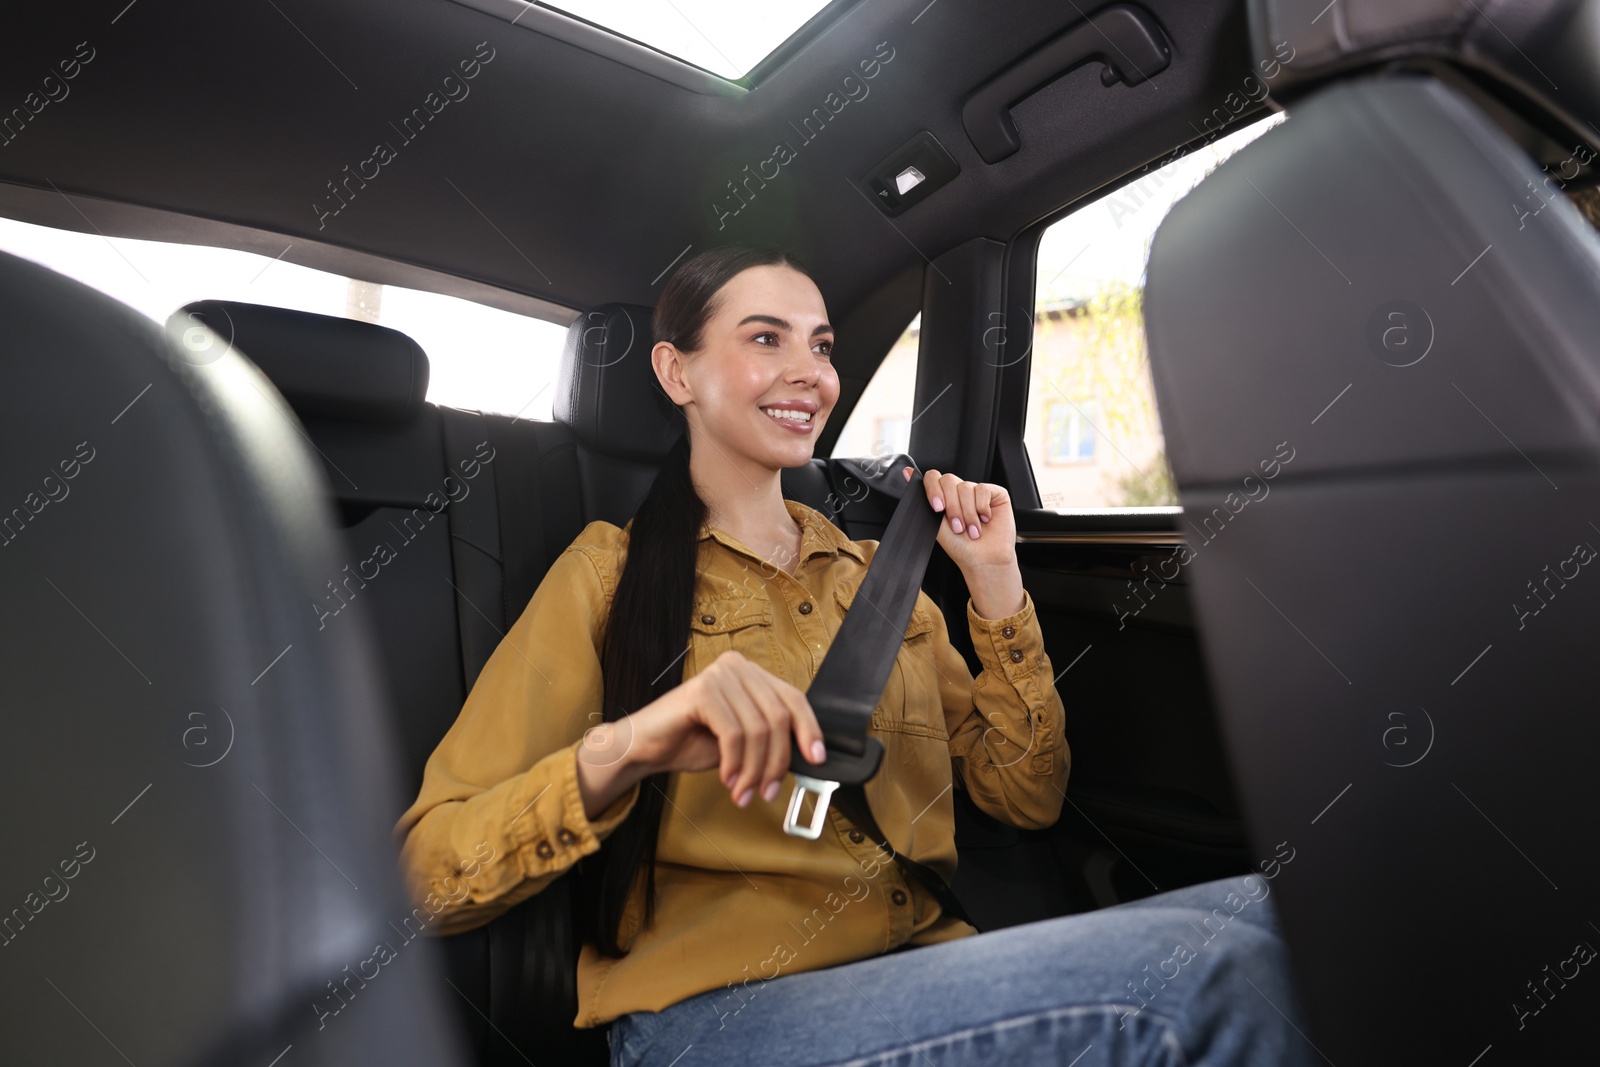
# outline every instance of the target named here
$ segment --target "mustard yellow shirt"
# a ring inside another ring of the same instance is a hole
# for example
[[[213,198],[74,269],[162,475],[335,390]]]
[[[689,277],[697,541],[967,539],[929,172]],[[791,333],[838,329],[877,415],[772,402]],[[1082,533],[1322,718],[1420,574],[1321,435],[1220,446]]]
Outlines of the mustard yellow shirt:
[[[599,845],[631,811],[642,786],[634,785],[591,822],[575,781],[577,751],[585,730],[601,723],[602,633],[626,554],[629,524],[591,522],[555,562],[518,620],[487,662],[457,719],[427,762],[419,795],[395,826],[406,884],[430,933],[447,936],[485,924],[536,893]],[[738,808],[713,771],[672,774],[658,842],[656,923],[642,932],[642,881],[624,911],[621,959],[606,958],[585,943],[578,965],[578,1027],[596,1027],[634,1010],[657,1011],[703,991],[727,987],[729,1012],[743,1003],[734,993],[778,976],[860,960],[906,945],[922,945],[973,935],[833,807],[820,840],[786,835],[780,827],[794,776],[787,775],[776,800]],[[946,619],[923,592],[870,728],[887,749],[880,771],[865,788],[884,834],[906,854],[951,879],[956,869],[952,787],[964,787],[980,808],[1014,827],[1045,828],[1058,819],[1070,770],[1063,711],[1030,594],[1021,612],[999,620],[982,619],[968,600],[967,621],[982,669],[976,681],[948,637]],[[791,575],[717,527],[702,526],[692,633],[682,669],[686,680],[730,647],[804,691],[810,684],[877,549],[877,540],[852,541],[820,512],[790,500],[786,508],[803,528],[800,559]]]

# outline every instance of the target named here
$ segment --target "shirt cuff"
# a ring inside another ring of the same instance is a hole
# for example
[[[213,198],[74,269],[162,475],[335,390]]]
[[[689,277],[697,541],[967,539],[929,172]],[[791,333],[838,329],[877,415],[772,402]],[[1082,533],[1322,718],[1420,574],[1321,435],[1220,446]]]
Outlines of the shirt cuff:
[[[511,838],[517,844],[521,869],[527,877],[537,877],[568,869],[579,859],[599,850],[601,843],[631,812],[639,796],[642,782],[636,783],[618,797],[592,820],[587,817],[577,779],[577,761],[581,740],[569,747],[555,763],[555,777],[531,795],[525,795],[532,787],[532,783],[512,795]]]
[[[1005,678],[1009,682],[1015,682],[1032,674],[1043,659],[1044,645],[1042,630],[1038,623],[1031,594],[1024,588],[1025,603],[1020,611],[996,620],[985,619],[978,614],[970,597],[967,606],[969,628],[975,651],[984,669]]]

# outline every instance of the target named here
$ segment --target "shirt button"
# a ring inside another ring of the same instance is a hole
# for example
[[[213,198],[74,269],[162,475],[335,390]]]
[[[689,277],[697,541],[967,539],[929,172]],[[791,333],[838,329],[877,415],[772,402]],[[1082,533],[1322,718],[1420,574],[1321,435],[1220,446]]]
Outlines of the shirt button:
[[[851,841],[858,844],[864,840],[864,834],[858,830],[851,830],[848,835]]]
[[[539,858],[547,860],[551,859],[554,855],[554,850],[548,840],[541,839],[535,847],[535,851]]]
[[[563,827],[557,832],[557,841],[564,846],[570,846],[577,842],[577,836],[567,828]]]
[[[1005,638],[1009,639],[1015,637],[1015,627],[1007,625],[1002,629],[1002,633]]]
[[[904,906],[908,899],[907,895],[903,890],[895,889],[891,894],[891,901],[897,906]]]
[[[1010,653],[1010,657],[1013,662],[1021,662],[1024,658],[1024,653],[1020,650],[1012,650]]]
[[[701,615],[701,621],[703,624],[710,625],[715,622],[715,617],[709,614]]]
[[[799,612],[804,615],[809,615],[813,609],[812,603],[808,601],[809,602],[804,602],[799,605]]]

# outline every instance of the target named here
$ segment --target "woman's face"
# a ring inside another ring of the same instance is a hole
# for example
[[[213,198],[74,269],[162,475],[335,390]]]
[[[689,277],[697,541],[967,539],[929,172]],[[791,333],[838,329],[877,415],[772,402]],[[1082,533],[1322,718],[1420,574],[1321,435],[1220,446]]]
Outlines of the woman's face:
[[[839,395],[839,378],[832,364],[833,334],[819,290],[807,276],[786,266],[763,265],[747,269],[724,284],[702,334],[700,351],[668,368],[665,358],[677,351],[667,344],[657,345],[655,363],[672,400],[685,407],[689,422],[731,459],[741,455],[770,469],[797,467],[810,460],[819,435]],[[768,413],[775,408],[788,408],[788,417]]]

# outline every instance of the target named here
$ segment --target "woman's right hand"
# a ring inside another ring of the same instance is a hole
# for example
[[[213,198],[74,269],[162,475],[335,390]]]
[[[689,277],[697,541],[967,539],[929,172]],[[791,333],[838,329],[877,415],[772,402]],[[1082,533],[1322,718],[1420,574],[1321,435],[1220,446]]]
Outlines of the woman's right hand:
[[[758,792],[768,802],[774,799],[791,762],[791,734],[811,763],[822,763],[826,756],[822,732],[804,692],[731,649],[681,685],[632,715],[631,757],[649,771],[697,772],[719,767],[719,775],[737,805],[744,808]]]

